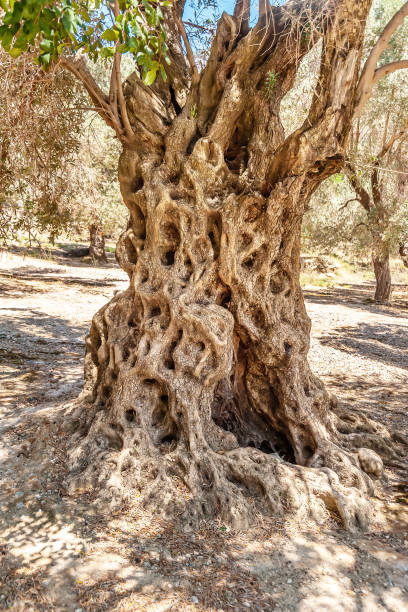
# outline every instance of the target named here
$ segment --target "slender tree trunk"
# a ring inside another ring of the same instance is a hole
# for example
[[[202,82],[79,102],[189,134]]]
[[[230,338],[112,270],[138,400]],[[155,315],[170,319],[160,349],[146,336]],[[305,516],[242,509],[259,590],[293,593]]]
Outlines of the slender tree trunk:
[[[105,249],[105,237],[103,233],[100,229],[96,224],[92,224],[89,229],[90,237],[90,242],[89,253],[91,257],[94,262],[102,263],[106,263],[107,259]]]
[[[399,254],[403,263],[406,268],[408,268],[408,242],[404,242],[400,244],[399,249]]]
[[[341,413],[307,363],[310,327],[299,282],[301,224],[304,208],[318,183],[342,166],[341,154],[350,124],[352,91],[344,84],[357,81],[364,23],[369,4],[341,0],[339,12],[326,23],[319,91],[304,126],[285,139],[279,116],[280,101],[293,84],[300,55],[310,48],[310,34],[300,40],[292,35],[288,7],[269,21],[242,35],[237,18],[223,14],[207,65],[185,99],[170,91],[167,106],[159,89],[147,90],[135,76],[128,79],[125,90],[130,118],[138,139],[124,148],[119,167],[120,188],[130,213],[130,224],[119,240],[115,256],[131,280],[127,290],[118,294],[95,315],[87,342],[84,392],[74,413],[76,429],[70,463],[70,491],[79,487],[96,491],[102,504],[114,507],[137,492],[158,511],[192,522],[215,514],[241,527],[251,521],[257,512],[323,519],[329,511],[338,513],[347,527],[365,524],[370,513],[366,497],[373,489],[368,473],[381,475],[381,459],[358,450],[361,446],[388,448],[369,420]],[[272,72],[280,78],[275,90],[265,92],[265,75]],[[302,17],[294,4],[296,29]]]
[[[388,250],[385,253],[383,249],[381,256],[376,255],[376,252],[373,253],[373,263],[376,282],[376,286],[374,299],[381,303],[386,303],[390,301],[392,288],[390,267]]]

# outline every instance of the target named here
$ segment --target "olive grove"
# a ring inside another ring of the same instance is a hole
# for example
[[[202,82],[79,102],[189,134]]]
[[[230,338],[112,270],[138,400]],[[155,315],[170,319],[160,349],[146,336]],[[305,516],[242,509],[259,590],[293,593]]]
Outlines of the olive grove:
[[[371,7],[371,0],[292,0],[273,6],[261,0],[255,25],[251,25],[249,0],[237,0],[232,14],[222,13],[205,64],[199,69],[183,23],[184,0],[169,3],[112,1],[108,6],[114,25],[104,37],[112,43],[113,64],[109,92],[103,91],[86,67],[85,55],[94,53],[93,41],[84,41],[85,52],[75,53],[68,44],[55,59],[83,83],[97,112],[114,130],[123,148],[119,162],[119,182],[130,220],[116,247],[118,263],[129,274],[129,285],[95,315],[86,344],[85,389],[69,416],[72,435],[69,484],[71,490],[95,490],[101,506],[113,508],[138,491],[144,500],[168,516],[180,515],[190,522],[216,515],[237,526],[248,525],[257,513],[291,514],[323,520],[329,511],[338,514],[348,529],[368,524],[373,477],[382,475],[382,461],[375,451],[397,460],[403,450],[385,429],[361,416],[344,411],[311,371],[307,361],[310,327],[299,282],[301,224],[310,198],[322,181],[342,169],[353,119],[365,107],[376,81],[398,65],[377,67],[381,55],[408,12],[408,2],[391,18],[361,67],[366,19]],[[281,99],[292,89],[302,57],[320,44],[320,66],[311,102],[304,123],[286,134],[280,116]],[[121,83],[121,53],[134,49],[140,68]],[[150,51],[140,50],[140,37],[151,44]],[[47,50],[44,62],[51,61],[53,52]],[[135,25],[144,22],[145,31],[140,33]],[[137,10],[139,20],[132,21],[132,10]]]

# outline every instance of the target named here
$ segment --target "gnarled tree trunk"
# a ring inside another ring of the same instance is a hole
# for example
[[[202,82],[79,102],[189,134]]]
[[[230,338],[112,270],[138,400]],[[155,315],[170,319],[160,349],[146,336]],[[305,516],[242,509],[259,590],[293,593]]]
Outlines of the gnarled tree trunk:
[[[90,237],[90,241],[89,254],[94,262],[102,263],[106,263],[107,259],[105,249],[105,237],[98,225],[92,224],[89,229]]]
[[[374,425],[359,421],[360,433],[353,433],[354,416],[339,417],[336,404],[310,370],[307,360],[310,326],[299,282],[300,230],[304,208],[317,184],[342,165],[342,152],[351,118],[353,93],[359,69],[363,28],[370,1],[363,0],[356,9],[355,2],[340,1],[332,14],[320,17],[318,28],[324,32],[320,85],[306,123],[286,140],[279,117],[280,101],[293,84],[298,62],[313,43],[309,30],[298,36],[303,17],[296,2],[275,11],[273,22],[264,17],[250,33],[237,16],[222,15],[206,69],[184,90],[185,68],[149,90],[133,75],[125,86],[128,111],[137,139],[125,145],[118,170],[122,193],[131,216],[128,228],[117,244],[117,259],[130,278],[128,290],[117,295],[95,315],[87,342],[85,391],[74,416],[80,422],[71,457],[71,488],[97,488],[102,501],[113,506],[136,490],[163,512],[185,516],[190,521],[217,514],[237,525],[248,524],[256,512],[279,514],[290,513],[322,519],[330,509],[340,514],[347,527],[365,524],[369,514],[365,496],[373,489],[366,472],[380,474],[380,459],[355,452],[358,446],[379,444]],[[271,72],[280,76],[275,91],[265,91],[265,76]]]

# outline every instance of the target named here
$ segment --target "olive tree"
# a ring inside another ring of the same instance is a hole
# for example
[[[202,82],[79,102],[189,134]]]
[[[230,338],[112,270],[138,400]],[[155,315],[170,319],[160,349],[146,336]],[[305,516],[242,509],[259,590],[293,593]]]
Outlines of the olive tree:
[[[329,509],[338,513],[348,528],[366,524],[370,512],[367,497],[374,489],[369,474],[381,474],[381,461],[372,448],[391,453],[396,452],[389,434],[370,421],[341,411],[308,365],[310,326],[299,282],[300,236],[303,213],[314,191],[322,181],[342,167],[353,116],[363,108],[379,75],[376,68],[380,55],[408,11],[408,2],[389,22],[360,71],[365,26],[371,0],[289,0],[279,7],[262,0],[255,25],[251,25],[249,0],[237,0],[232,14],[221,14],[206,63],[199,71],[183,22],[184,0],[167,7],[155,2],[113,2],[107,5],[114,24],[102,36],[113,45],[106,47],[75,23],[64,48],[47,39],[44,62],[55,58],[84,84],[97,111],[114,130],[123,147],[119,162],[119,178],[122,194],[130,215],[128,227],[119,240],[116,253],[120,266],[129,274],[129,285],[95,315],[86,345],[85,388],[71,416],[74,424],[70,462],[70,488],[96,490],[100,502],[114,508],[137,489],[144,500],[168,515],[181,515],[191,521],[216,514],[236,525],[246,525],[257,513],[290,513],[322,519]],[[293,86],[300,60],[320,41],[320,72],[304,124],[286,135],[280,117],[280,102]],[[114,59],[109,93],[102,90],[86,67],[85,56],[107,49]],[[121,52],[133,51],[140,67],[123,84],[120,77]],[[81,35],[84,45],[75,53]]]

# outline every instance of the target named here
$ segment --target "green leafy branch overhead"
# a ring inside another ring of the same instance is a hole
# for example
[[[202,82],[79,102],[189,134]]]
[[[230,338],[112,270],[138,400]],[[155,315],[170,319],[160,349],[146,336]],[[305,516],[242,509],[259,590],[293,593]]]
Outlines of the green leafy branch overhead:
[[[161,23],[163,18],[162,7],[171,6],[170,0],[123,0],[118,3],[119,12],[115,15],[115,3],[101,0],[53,2],[45,0],[0,0],[4,13],[0,27],[0,42],[13,58],[25,51],[35,51],[39,65],[47,67],[63,54],[72,54],[80,50],[95,62],[100,57],[104,58],[113,57],[116,52],[132,54],[141,70],[144,81],[149,85],[155,80],[157,72],[160,68],[164,79],[166,77],[163,62],[169,62],[164,30]]]
[[[47,69],[52,65],[57,65],[70,71],[84,86],[98,113],[115,131],[122,143],[134,141],[135,134],[128,115],[121,77],[121,57],[125,54],[134,58],[140,76],[147,85],[153,84],[159,72],[165,82],[167,78],[165,64],[170,62],[164,24],[164,12],[174,5],[172,0],[66,0],[54,2],[47,0],[0,0],[0,44],[14,59],[23,53],[29,53],[42,68]],[[87,67],[87,58],[96,63],[100,58],[111,60],[111,73],[109,93],[103,91]]]

